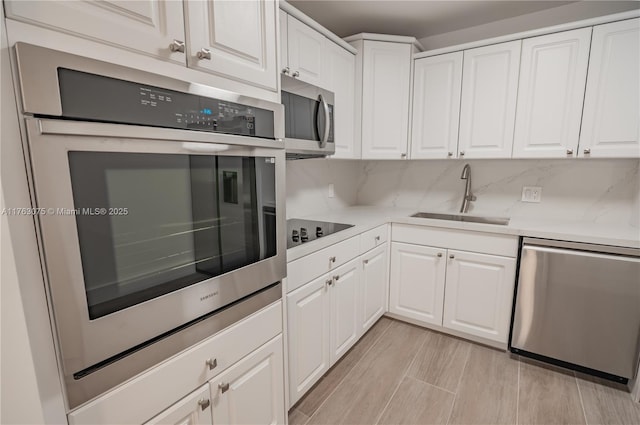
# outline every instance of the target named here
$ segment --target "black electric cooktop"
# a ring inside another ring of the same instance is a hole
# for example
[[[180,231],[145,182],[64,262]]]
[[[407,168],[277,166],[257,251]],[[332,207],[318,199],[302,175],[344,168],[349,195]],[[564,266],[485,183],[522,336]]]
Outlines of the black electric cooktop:
[[[326,222],[298,219],[289,219],[287,222],[287,249],[300,245],[354,226],[355,225],[347,224]]]

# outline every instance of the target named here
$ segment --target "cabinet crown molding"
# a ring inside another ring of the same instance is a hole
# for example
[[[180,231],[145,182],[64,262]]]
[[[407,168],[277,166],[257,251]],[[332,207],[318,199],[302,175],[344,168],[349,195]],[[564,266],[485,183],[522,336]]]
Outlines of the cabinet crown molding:
[[[349,42],[349,43],[354,41],[361,40],[380,41],[385,42],[402,43],[411,44],[416,47],[419,51],[423,51],[425,49],[422,45],[415,37],[407,36],[390,35],[386,34],[364,33],[361,33],[353,35],[344,38],[344,41]]]

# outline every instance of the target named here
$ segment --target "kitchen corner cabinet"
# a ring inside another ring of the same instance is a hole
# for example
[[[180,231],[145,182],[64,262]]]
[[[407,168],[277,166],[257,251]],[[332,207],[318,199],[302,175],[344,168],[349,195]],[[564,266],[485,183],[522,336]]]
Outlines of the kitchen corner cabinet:
[[[477,337],[481,341],[505,346],[507,342],[513,298],[518,238],[513,236],[499,235],[407,225],[394,225],[392,231],[390,297],[389,313],[444,331],[450,330],[457,334]]]
[[[640,18],[593,26],[593,31],[580,138],[579,157],[640,157]]]
[[[460,158],[510,158],[512,153],[521,45],[521,40],[464,50],[462,93],[458,150]]]
[[[457,157],[458,143],[458,131],[462,77],[463,51],[414,60],[413,87],[413,104],[411,142],[411,159],[440,159]]]
[[[208,0],[206,1],[184,1],[185,8],[187,65],[192,68],[214,73],[245,83],[276,91],[279,76],[276,59],[276,33],[277,1],[267,0],[222,1]]]
[[[415,49],[411,43],[404,43],[359,39],[350,43],[358,50],[356,70],[356,82],[359,86],[356,90],[356,121],[362,125],[358,133],[362,151],[361,155],[362,159],[406,159],[408,154],[408,134],[412,55]]]
[[[591,37],[591,28],[583,28],[577,30],[562,32],[523,40],[520,70],[513,153],[513,158],[560,158],[577,156],[578,144]]]
[[[316,86],[325,87],[324,62],[326,58],[325,47],[326,40],[323,34],[318,32],[292,16],[281,11],[280,16],[281,21],[286,18],[286,24],[281,26],[281,30],[286,27],[286,45],[281,46],[281,72],[292,77]]]

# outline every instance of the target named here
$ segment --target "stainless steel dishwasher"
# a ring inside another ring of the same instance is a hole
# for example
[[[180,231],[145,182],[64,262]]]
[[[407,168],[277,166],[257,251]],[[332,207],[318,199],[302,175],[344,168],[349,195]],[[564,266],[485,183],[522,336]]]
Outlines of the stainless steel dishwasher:
[[[638,365],[640,346],[640,250],[614,247],[528,238],[524,238],[522,247],[510,345],[512,352],[596,374],[622,382],[635,377]]]

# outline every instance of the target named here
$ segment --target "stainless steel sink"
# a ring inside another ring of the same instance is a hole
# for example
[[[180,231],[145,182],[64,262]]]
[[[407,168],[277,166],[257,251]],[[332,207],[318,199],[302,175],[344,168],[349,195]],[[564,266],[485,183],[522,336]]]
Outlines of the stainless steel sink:
[[[422,212],[419,212],[410,216],[412,217],[434,219],[455,221],[468,222],[473,222],[478,223],[500,225],[508,225],[510,219],[501,217],[493,217],[475,216],[454,214],[436,213]]]

